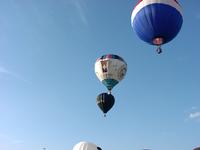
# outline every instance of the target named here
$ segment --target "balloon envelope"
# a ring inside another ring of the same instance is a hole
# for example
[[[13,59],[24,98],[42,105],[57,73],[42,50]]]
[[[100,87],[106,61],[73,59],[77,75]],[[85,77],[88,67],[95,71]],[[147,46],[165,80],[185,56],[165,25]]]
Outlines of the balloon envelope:
[[[109,55],[104,55],[97,59],[96,63],[95,64],[95,71],[96,75],[101,82],[106,86],[108,90],[112,90],[113,87],[121,81],[124,77],[126,73],[127,69],[127,63],[119,56],[111,54],[107,54]]]
[[[161,45],[166,43],[170,41],[177,35],[181,28],[183,22],[182,11],[181,7],[177,1],[178,0],[140,0],[133,10],[131,18],[131,23],[133,28],[140,39],[150,44],[155,45]]]
[[[94,144],[89,142],[82,141],[82,142],[77,143],[73,148],[73,150],[101,150],[101,148]]]
[[[97,98],[97,104],[99,107],[103,112],[105,114],[112,108],[115,102],[115,99],[113,95],[106,93],[102,93],[98,95]]]

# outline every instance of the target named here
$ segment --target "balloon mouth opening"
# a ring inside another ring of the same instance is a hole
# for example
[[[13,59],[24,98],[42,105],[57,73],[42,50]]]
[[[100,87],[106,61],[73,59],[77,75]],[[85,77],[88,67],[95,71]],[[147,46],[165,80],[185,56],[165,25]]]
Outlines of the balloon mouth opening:
[[[164,39],[160,37],[155,38],[153,40],[153,44],[158,46],[163,44],[164,43]]]

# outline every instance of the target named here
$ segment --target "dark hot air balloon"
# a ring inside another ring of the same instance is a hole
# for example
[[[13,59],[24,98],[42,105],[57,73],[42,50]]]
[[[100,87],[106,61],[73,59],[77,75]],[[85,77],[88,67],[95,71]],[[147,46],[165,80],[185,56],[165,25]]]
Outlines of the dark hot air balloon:
[[[113,95],[111,94],[106,93],[102,93],[98,95],[97,98],[97,104],[102,111],[103,111],[104,115],[105,117],[106,115],[106,114],[113,106],[115,102],[115,99]]]

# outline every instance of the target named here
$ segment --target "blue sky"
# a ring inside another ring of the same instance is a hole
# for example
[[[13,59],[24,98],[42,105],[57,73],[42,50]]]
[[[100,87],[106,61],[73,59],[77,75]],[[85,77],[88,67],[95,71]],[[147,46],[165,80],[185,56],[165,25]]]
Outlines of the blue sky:
[[[164,52],[159,56],[154,52],[155,47],[149,45],[138,39],[131,27],[130,18],[132,9],[137,2],[136,0],[101,0],[0,0],[0,128],[0,150],[39,150],[45,147],[49,150],[71,150],[75,144],[83,140],[95,143],[105,150],[140,150],[144,148],[168,150],[190,150],[199,145],[200,133],[200,69],[200,51],[199,40],[200,28],[200,2],[196,0],[184,0],[180,1],[183,8],[184,20],[181,32],[173,41],[163,46]],[[94,62],[100,55],[111,53],[122,56],[128,64],[128,71],[125,79],[112,90],[117,101],[105,119],[96,104],[96,97],[99,93],[107,91],[94,74]]]

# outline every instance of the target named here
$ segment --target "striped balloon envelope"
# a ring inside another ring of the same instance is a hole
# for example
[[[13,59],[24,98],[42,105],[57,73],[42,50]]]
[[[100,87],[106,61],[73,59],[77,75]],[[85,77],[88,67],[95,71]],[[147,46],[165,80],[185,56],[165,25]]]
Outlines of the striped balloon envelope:
[[[111,91],[113,87],[121,81],[124,77],[126,73],[127,69],[127,63],[119,56],[111,54],[107,54],[109,55],[104,55],[97,59],[97,61],[95,63],[95,71],[96,75],[101,82],[106,86],[109,91]]]
[[[182,13],[182,9],[180,5],[177,1],[178,0],[140,0],[133,10],[132,12],[131,19],[131,24],[137,35],[140,39],[150,44],[160,46],[172,40],[179,32],[181,28],[183,21]]]

